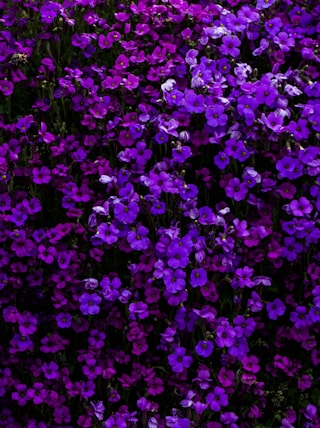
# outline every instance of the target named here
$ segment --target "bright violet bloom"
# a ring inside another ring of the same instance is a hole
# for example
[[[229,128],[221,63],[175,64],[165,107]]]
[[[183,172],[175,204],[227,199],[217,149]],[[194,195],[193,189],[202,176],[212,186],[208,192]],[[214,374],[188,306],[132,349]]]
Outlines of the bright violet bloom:
[[[240,53],[240,49],[237,48],[241,45],[241,43],[240,39],[236,36],[232,35],[228,36],[223,36],[222,39],[222,43],[223,43],[220,48],[220,52],[224,55],[229,55],[233,57],[237,57]]]
[[[206,340],[204,341],[199,341],[195,348],[195,350],[199,356],[206,358],[210,356],[212,354],[214,347],[214,345],[212,341]]]
[[[212,107],[210,106],[206,109],[205,113],[208,125],[209,125],[214,128],[220,126],[224,126],[227,122],[228,116],[224,113],[225,109],[222,105],[218,104],[218,105]]]
[[[295,217],[302,217],[306,215],[311,213],[313,209],[312,205],[308,199],[304,197],[300,197],[299,200],[293,200],[289,205],[289,209]]]
[[[272,6],[275,2],[277,0],[257,0],[256,8],[259,10],[262,10],[267,9]]]
[[[147,249],[149,245],[150,241],[150,240],[147,236],[149,232],[149,231],[146,227],[142,226],[138,226],[137,230],[128,232],[127,240],[131,247],[135,250],[139,251]]]
[[[86,293],[84,293],[79,299],[81,312],[85,315],[95,315],[99,313],[100,312],[100,308],[99,304],[101,303],[102,299],[102,298],[95,293],[90,294]]]
[[[179,347],[175,348],[174,353],[169,355],[168,357],[168,361],[172,369],[175,373],[181,373],[183,372],[185,368],[189,368],[191,366],[192,362],[192,357],[186,355],[186,349],[182,347]]]
[[[193,288],[197,287],[201,287],[205,285],[206,284],[208,280],[207,276],[207,272],[202,268],[197,268],[199,269],[194,269],[191,271],[190,280],[190,284]]]
[[[280,48],[283,52],[289,52],[292,47],[294,47],[295,43],[295,42],[294,38],[290,37],[289,36],[286,32],[279,32],[278,35],[273,38],[274,43],[276,43]]]
[[[282,178],[287,178],[291,180],[301,177],[303,173],[303,168],[299,160],[293,157],[289,156],[284,156],[281,160],[277,161],[276,166],[276,168],[279,172],[279,177]]]
[[[200,113],[204,112],[205,109],[204,104],[204,99],[203,95],[199,94],[196,94],[196,93],[192,91],[188,91],[185,97],[185,104],[184,102],[185,107],[189,113]]]

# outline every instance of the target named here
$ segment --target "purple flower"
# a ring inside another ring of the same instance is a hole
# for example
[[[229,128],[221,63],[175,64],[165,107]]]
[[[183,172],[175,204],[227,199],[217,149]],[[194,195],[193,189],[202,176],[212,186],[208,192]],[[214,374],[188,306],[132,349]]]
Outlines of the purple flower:
[[[256,323],[255,322],[252,318],[247,318],[247,319],[242,315],[238,315],[234,318],[233,322],[235,326],[234,330],[235,332],[237,337],[239,337],[243,335],[247,337],[250,337],[254,331]]]
[[[186,109],[189,113],[199,113],[197,114],[204,112],[205,108],[204,103],[204,99],[203,95],[199,94],[197,94],[193,91],[190,90],[186,92],[185,97],[185,101],[184,105]]]
[[[128,232],[127,240],[133,250],[139,251],[147,249],[150,243],[150,239],[146,237],[148,236],[149,231],[146,227],[142,226],[138,226],[137,230],[135,232],[135,230]]]
[[[99,245],[103,242],[108,244],[111,245],[117,242],[118,241],[119,229],[117,229],[115,225],[111,224],[102,223],[102,224],[98,226],[96,235],[92,237],[92,241],[94,241],[95,245]]]
[[[290,313],[290,321],[294,323],[296,328],[298,329],[302,329],[307,326],[311,325],[312,322],[309,314],[308,313],[307,308],[304,306],[300,306],[298,305],[293,312]]]
[[[274,132],[277,133],[283,132],[286,129],[281,125],[283,125],[284,117],[279,113],[275,112],[271,112],[266,117],[266,114],[262,112],[261,119],[258,120],[268,128]]]
[[[20,130],[19,131],[24,133],[30,128],[32,123],[34,120],[33,116],[31,115],[29,115],[18,119],[17,123],[16,124],[16,128]]]
[[[182,246],[179,246],[179,244],[171,244],[167,251],[168,263],[169,266],[174,269],[183,268],[185,268],[189,263],[189,256],[188,252],[186,248]]]
[[[257,0],[256,8],[259,10],[267,9],[267,8],[271,7],[273,3],[275,3],[276,0]]]
[[[95,315],[99,313],[100,309],[99,304],[101,303],[102,299],[102,298],[95,293],[90,294],[86,293],[83,293],[79,299],[81,312],[85,315]]]
[[[56,379],[60,377],[59,368],[59,366],[53,361],[52,361],[48,363],[44,363],[42,366],[42,370],[45,378],[48,379]]]
[[[283,25],[282,22],[281,18],[277,17],[275,17],[265,22],[265,27],[266,31],[274,37],[279,31]]]
[[[52,246],[48,247],[48,248],[41,244],[38,248],[38,258],[49,264],[53,263],[57,252],[55,248],[55,247]]]
[[[206,358],[210,356],[212,354],[214,346],[212,341],[206,340],[204,341],[202,340],[198,342],[195,348],[196,351],[199,356]]]
[[[51,2],[48,4],[43,4],[40,9],[41,21],[47,24],[51,24],[54,20],[58,15],[60,9],[60,5],[57,3]]]
[[[287,179],[293,180],[302,176],[303,172],[303,168],[299,160],[291,156],[284,156],[282,159],[276,162],[276,168],[279,172],[279,177],[282,178],[289,178]]]
[[[191,366],[192,362],[192,357],[186,355],[186,349],[183,347],[176,347],[173,354],[168,355],[168,361],[172,369],[175,373],[181,373],[183,372],[185,368],[189,368]]]
[[[227,123],[228,117],[224,112],[224,107],[220,104],[217,105],[212,107],[210,106],[205,110],[205,114],[207,121],[208,125],[209,125],[214,128],[218,127],[219,126],[223,126]]]
[[[3,94],[5,96],[10,96],[14,91],[14,86],[12,82],[7,80],[0,80],[0,90]]]
[[[27,385],[23,384],[18,384],[15,389],[17,389],[11,395],[13,400],[17,401],[20,406],[22,406],[26,405],[28,400],[30,399],[27,394]]]
[[[228,156],[222,151],[221,151],[216,155],[214,157],[214,163],[218,168],[222,170],[226,168],[226,167],[230,162],[230,160]]]
[[[285,257],[291,262],[297,259],[297,255],[303,252],[303,247],[302,243],[298,242],[294,237],[285,237],[284,240],[284,245],[283,249],[282,254]]]
[[[129,310],[130,314],[137,314],[138,318],[140,319],[144,319],[148,317],[149,315],[148,306],[146,303],[142,302],[136,302],[138,303],[133,303],[129,304]]]
[[[164,270],[163,280],[166,287],[166,290],[171,293],[175,293],[178,291],[184,290],[186,282],[185,280],[186,276],[186,272],[181,269],[179,269],[173,270],[169,268]]]
[[[42,166],[40,169],[38,168],[37,167],[32,169],[33,182],[37,184],[46,184],[50,182],[51,178],[50,172],[51,173],[50,169],[45,166]]]
[[[116,219],[125,224],[130,224],[134,222],[139,212],[139,207],[137,203],[135,202],[130,202],[126,205],[120,202],[114,205],[114,214]]]
[[[99,421],[102,421],[104,416],[105,407],[102,401],[99,401],[95,403],[92,401],[90,401],[90,403],[94,411],[95,416],[96,416]]]
[[[313,209],[311,202],[305,197],[300,197],[299,200],[293,200],[289,205],[289,209],[292,214],[297,217],[302,217],[306,215],[311,213]]]
[[[215,387],[213,393],[209,393],[206,398],[206,400],[211,410],[214,411],[218,412],[222,409],[220,408],[228,405],[228,396],[225,392],[224,388],[220,387],[216,386],[218,387]]]
[[[207,272],[202,268],[197,268],[199,269],[194,269],[191,271],[190,280],[190,284],[193,288],[197,287],[201,287],[205,285],[206,284],[208,280],[207,276]]]
[[[198,212],[199,213],[198,222],[203,225],[211,225],[215,224],[216,220],[216,217],[211,208],[207,206],[203,206],[205,207],[201,207]]]
[[[221,348],[227,347],[231,347],[234,344],[235,340],[236,333],[234,329],[228,324],[224,325],[217,328],[215,342]]]
[[[24,336],[19,334],[15,334],[10,342],[10,344],[14,345],[22,352],[29,349],[30,351],[33,347],[33,343],[29,337],[28,336]]]
[[[58,327],[63,328],[67,328],[71,327],[72,323],[72,315],[68,313],[59,313],[56,317],[56,319]]]
[[[289,52],[291,48],[295,46],[295,39],[291,37],[285,32],[279,32],[273,39],[274,43],[276,43],[280,48],[283,52]],[[265,1],[267,0],[263,0]]]
[[[135,89],[139,86],[139,77],[136,76],[132,74],[129,74],[126,79],[125,77],[123,80],[124,87],[130,91],[134,90]]]
[[[220,52],[224,55],[229,55],[233,57],[237,57],[240,53],[240,51],[238,48],[241,44],[241,43],[240,39],[236,36],[232,35],[227,35],[229,36],[223,36],[222,39],[222,44],[220,47]]]
[[[22,336],[27,336],[34,333],[37,329],[37,320],[31,313],[27,312],[26,313],[19,315],[18,319],[19,325],[19,330]]]
[[[245,183],[241,183],[239,179],[238,178],[234,178],[229,181],[227,186],[225,188],[226,195],[230,198],[232,198],[236,201],[238,201],[243,200],[248,192],[248,187]]]
[[[10,221],[14,223],[17,226],[23,226],[26,221],[28,217],[27,214],[15,208],[12,209],[12,214],[10,217]]]

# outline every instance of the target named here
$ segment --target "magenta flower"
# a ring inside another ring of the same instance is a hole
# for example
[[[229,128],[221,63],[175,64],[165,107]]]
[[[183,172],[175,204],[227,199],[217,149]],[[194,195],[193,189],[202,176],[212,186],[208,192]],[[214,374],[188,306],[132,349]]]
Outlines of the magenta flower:
[[[51,178],[51,173],[50,169],[45,166],[42,166],[40,169],[38,168],[37,167],[32,169],[33,182],[37,184],[47,184],[50,182]]]
[[[10,96],[14,91],[14,86],[12,82],[7,80],[0,80],[0,90],[3,94],[5,96]]]
[[[123,81],[124,87],[130,91],[134,90],[135,89],[139,86],[139,77],[136,76],[132,74],[129,74],[128,77],[123,79]]]

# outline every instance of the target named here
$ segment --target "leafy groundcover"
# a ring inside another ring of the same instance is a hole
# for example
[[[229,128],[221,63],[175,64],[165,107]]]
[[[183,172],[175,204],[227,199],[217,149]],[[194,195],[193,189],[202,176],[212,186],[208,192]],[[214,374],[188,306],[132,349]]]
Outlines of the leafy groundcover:
[[[320,253],[319,249],[320,171],[320,5],[318,1],[270,0],[146,0],[117,2],[113,0],[67,0],[63,1],[3,0],[0,7],[0,427],[13,428],[169,427],[174,428],[320,427]]]

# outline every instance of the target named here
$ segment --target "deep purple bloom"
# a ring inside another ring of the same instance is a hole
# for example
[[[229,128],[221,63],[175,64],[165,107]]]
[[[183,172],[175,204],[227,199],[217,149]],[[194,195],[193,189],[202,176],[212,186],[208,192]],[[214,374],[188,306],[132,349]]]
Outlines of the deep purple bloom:
[[[84,293],[79,299],[81,312],[85,315],[95,315],[99,313],[100,312],[100,308],[99,304],[101,303],[102,299],[102,298],[95,293],[90,294],[86,293]]]
[[[248,187],[245,183],[241,183],[239,179],[238,178],[234,178],[229,181],[229,182],[225,189],[226,194],[229,198],[233,198],[236,202],[237,201],[243,200],[248,192]]]
[[[71,327],[72,321],[72,315],[68,313],[59,313],[56,317],[56,319],[58,327],[63,328],[67,328]]]
[[[211,392],[207,395],[206,400],[211,410],[214,411],[218,412],[222,409],[220,408],[228,405],[228,396],[225,392],[224,388],[220,387],[216,386],[218,387],[215,387],[213,393],[211,393]]]
[[[130,303],[129,306],[129,312],[133,314],[136,314],[139,319],[144,319],[148,317],[149,315],[148,306],[146,303],[142,302],[137,302],[135,303]]]
[[[27,336],[34,333],[37,329],[37,320],[30,312],[26,312],[26,313],[19,315],[18,320],[19,326],[19,330],[22,336]]]
[[[215,341],[217,345],[221,348],[228,347],[230,347],[234,344],[235,340],[236,333],[235,331],[230,325],[226,324],[227,325],[219,326],[217,329]]]

